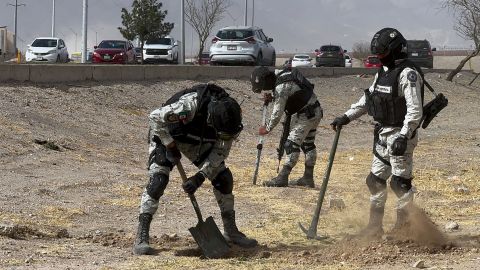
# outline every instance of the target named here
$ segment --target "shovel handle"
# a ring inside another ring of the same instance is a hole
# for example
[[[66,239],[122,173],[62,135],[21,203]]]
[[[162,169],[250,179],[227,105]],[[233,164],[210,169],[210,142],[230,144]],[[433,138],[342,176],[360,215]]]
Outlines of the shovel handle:
[[[203,218],[201,212],[194,194],[188,194],[196,214],[199,221],[199,222],[203,222]],[[183,184],[184,183],[187,181],[187,177],[184,169],[183,166],[180,161],[179,161],[176,166],[177,166],[177,169],[182,179]]]
[[[259,138],[259,140],[257,146],[257,156],[255,165],[255,169],[253,179],[253,185],[256,185],[257,177],[258,177],[258,173],[260,162],[261,154],[263,146],[264,139],[264,135],[260,135]],[[263,105],[262,112],[262,125],[266,125],[266,116],[268,103],[266,103]]]

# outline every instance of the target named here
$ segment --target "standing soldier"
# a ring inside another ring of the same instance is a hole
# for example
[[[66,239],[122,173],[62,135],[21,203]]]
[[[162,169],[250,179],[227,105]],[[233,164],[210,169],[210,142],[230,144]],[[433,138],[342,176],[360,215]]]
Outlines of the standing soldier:
[[[309,82],[296,68],[293,69],[287,68],[273,72],[266,67],[256,67],[251,76],[252,89],[256,93],[272,90],[274,104],[271,116],[266,126],[259,127],[259,135],[266,135],[279,123],[284,112],[292,117],[291,129],[285,142],[284,146],[287,157],[285,162],[277,177],[263,183],[269,187],[285,187],[289,184],[314,188],[313,172],[317,156],[315,141],[316,129],[323,116],[323,111],[317,98],[313,91],[314,85]],[[305,155],[305,169],[303,177],[297,180],[288,181],[289,174],[299,159],[301,149]],[[267,100],[273,98],[270,93],[263,95]],[[289,123],[284,123],[288,126]]]
[[[413,153],[418,141],[418,128],[422,119],[423,109],[423,82],[421,70],[408,60],[404,51],[407,42],[398,30],[391,28],[384,28],[375,34],[371,42],[371,52],[379,58],[383,66],[378,70],[373,83],[356,104],[342,116],[336,118],[331,124],[334,130],[367,113],[372,116],[377,123],[375,127],[374,138],[374,156],[370,173],[365,180],[371,194],[370,218],[367,228],[360,233],[366,236],[378,236],[384,233],[382,227],[384,212],[384,207],[387,199],[386,182],[391,175],[390,186],[398,198],[396,207],[397,211],[397,219],[394,229],[400,229],[407,221],[407,208],[413,200],[414,190],[412,183],[412,173]]]
[[[240,105],[226,93],[224,89],[214,84],[202,84],[179,92],[174,95],[160,108],[153,111],[149,116],[150,122],[149,173],[150,179],[142,195],[141,200],[138,230],[133,250],[136,255],[152,254],[154,250],[149,246],[149,231],[152,217],[158,209],[159,201],[169,181],[169,173],[178,162],[183,154],[199,168],[198,172],[192,176],[182,185],[185,192],[192,194],[200,187],[206,178],[210,179],[213,186],[213,192],[219,206],[224,227],[224,235],[227,241],[243,247],[253,247],[257,245],[257,241],[246,237],[243,233],[238,230],[235,219],[232,172],[225,166],[225,160],[228,156],[234,139],[238,136],[243,128]]]

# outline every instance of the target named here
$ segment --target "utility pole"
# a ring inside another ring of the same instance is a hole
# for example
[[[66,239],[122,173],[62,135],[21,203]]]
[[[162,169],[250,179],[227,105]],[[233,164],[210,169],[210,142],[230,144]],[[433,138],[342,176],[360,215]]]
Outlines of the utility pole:
[[[179,61],[181,65],[185,64],[185,6],[184,4],[185,0],[181,0],[181,51],[181,55]]]
[[[17,56],[17,51],[18,53],[17,46],[17,8],[20,6],[27,6],[24,4],[18,4],[18,0],[15,0],[15,5],[11,4],[6,4],[12,6],[16,7],[15,8],[14,15],[14,35],[15,35],[13,47],[14,47],[15,56]]]
[[[51,36],[54,37],[55,37],[55,0],[52,0],[52,25]]]
[[[251,26],[253,27],[254,25],[254,21],[255,7],[255,0],[252,0],[252,22]]]
[[[245,6],[244,21],[244,25],[247,26],[248,22],[247,24],[248,16],[248,11],[247,13],[248,9],[248,0],[245,0]]]
[[[82,43],[82,56],[81,63],[86,63],[87,61],[87,28],[88,8],[88,0],[83,0],[83,21],[82,38],[83,42]]]

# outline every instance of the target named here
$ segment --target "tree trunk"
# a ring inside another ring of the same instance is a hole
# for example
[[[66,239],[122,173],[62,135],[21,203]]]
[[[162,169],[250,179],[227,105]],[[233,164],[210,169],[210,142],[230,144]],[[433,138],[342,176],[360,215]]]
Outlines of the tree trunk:
[[[143,60],[144,59],[143,55],[144,57],[143,52],[144,42],[142,39],[141,44],[141,62],[142,66],[144,63]]]
[[[479,54],[480,50],[480,47],[479,47],[470,54],[468,55],[463,59],[462,60],[456,68],[450,72],[446,79],[448,81],[452,81],[454,76],[460,72],[466,63],[468,61],[472,58]]]
[[[199,49],[197,57],[197,60],[200,62],[202,55],[205,45],[205,41],[200,41],[199,44]]]

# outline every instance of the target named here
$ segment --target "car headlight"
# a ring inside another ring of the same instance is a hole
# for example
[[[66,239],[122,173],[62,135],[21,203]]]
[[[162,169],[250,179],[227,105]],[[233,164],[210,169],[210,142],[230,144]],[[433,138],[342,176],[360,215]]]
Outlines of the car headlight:
[[[118,54],[118,55],[122,56],[126,53],[122,52]]]
[[[57,53],[57,50],[51,50],[46,53],[48,54],[52,54]]]
[[[172,50],[168,50],[167,52],[168,54],[172,54]]]

